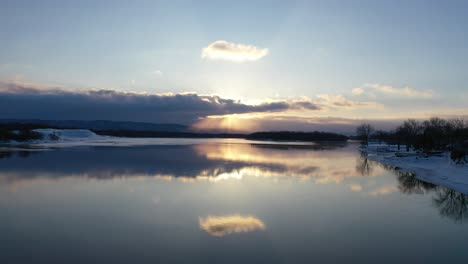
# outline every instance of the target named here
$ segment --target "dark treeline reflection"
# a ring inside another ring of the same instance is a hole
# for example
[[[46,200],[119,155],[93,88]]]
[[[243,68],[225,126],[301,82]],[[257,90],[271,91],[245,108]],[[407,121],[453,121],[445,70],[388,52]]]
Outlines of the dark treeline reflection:
[[[415,174],[413,173],[403,172],[399,170],[395,170],[398,179],[399,185],[398,187],[401,192],[407,194],[421,194],[425,193],[429,191],[432,191],[438,187],[438,186],[431,183],[430,183],[417,179]]]
[[[442,217],[446,217],[456,222],[468,223],[468,195],[455,191],[445,187],[439,186],[416,179],[416,174],[397,171],[396,173],[398,178],[400,191],[407,194],[421,194],[429,192],[433,195],[432,202],[435,208],[437,208]]]
[[[396,175],[398,182],[398,189],[401,193],[408,194],[428,194],[432,195],[432,204],[439,210],[439,214],[443,217],[446,217],[456,222],[468,223],[468,195],[458,192],[448,188],[420,180],[416,176],[416,174],[402,171],[400,168],[396,168],[373,161],[368,160],[366,151],[359,154],[361,154],[357,161],[356,169],[363,175],[371,171],[373,166],[380,166],[392,172]]]
[[[435,196],[433,200],[433,204],[438,208],[441,215],[448,218],[452,219],[457,222],[468,222],[468,196],[450,189],[444,188],[437,188]]]

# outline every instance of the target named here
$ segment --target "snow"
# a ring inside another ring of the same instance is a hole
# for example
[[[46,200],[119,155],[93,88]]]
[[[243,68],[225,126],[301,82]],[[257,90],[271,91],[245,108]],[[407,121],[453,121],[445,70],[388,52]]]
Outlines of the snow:
[[[104,138],[103,136],[100,136],[88,130],[82,129],[35,129],[34,132],[38,132],[42,134],[44,139],[40,140],[44,142],[57,141],[67,142],[72,141],[81,141],[98,140]],[[52,134],[58,136],[58,139],[56,140],[51,139]]]
[[[379,144],[375,143],[369,143],[369,145],[363,149],[367,151],[369,159],[376,161],[391,167],[398,168],[404,172],[408,172],[415,173],[416,177],[421,180],[446,187],[463,193],[468,195],[468,164],[456,164],[450,157],[450,152],[443,152],[438,155],[423,155],[425,154],[413,150],[407,151],[403,145],[399,151],[396,145]]]
[[[181,144],[188,143],[189,139],[171,139],[149,138],[131,138],[107,136],[98,135],[91,131],[84,129],[35,129],[34,131],[42,134],[44,139],[28,142],[36,147],[63,147],[86,146],[131,146],[152,145]],[[59,139],[54,140],[52,135],[57,135]],[[192,139],[189,140],[193,143]]]

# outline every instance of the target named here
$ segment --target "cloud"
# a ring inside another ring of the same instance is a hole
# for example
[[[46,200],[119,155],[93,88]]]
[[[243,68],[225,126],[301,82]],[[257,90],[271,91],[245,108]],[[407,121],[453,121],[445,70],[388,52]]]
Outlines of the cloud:
[[[315,110],[320,110],[321,108],[317,103],[307,100],[309,99],[304,99],[301,101],[296,101],[291,103],[292,108],[298,109]]]
[[[251,45],[239,44],[228,42],[224,40],[219,40],[210,44],[206,47],[202,49],[201,57],[204,59],[215,60],[225,60],[237,62],[251,61],[255,61],[260,59],[268,54],[270,50],[255,47]]]
[[[360,95],[364,93],[364,89],[363,89],[359,87],[358,88],[354,88],[352,91],[352,94],[355,95]]]
[[[355,108],[383,108],[383,105],[375,102],[357,101],[350,100],[341,95],[334,95],[322,94],[324,95],[319,95],[317,96],[318,100],[315,102],[319,105],[323,107],[334,108],[350,108],[348,109]]]
[[[151,73],[154,75],[158,76],[162,76],[163,74],[164,73],[160,70],[155,70]]]
[[[384,94],[404,97],[417,98],[433,98],[433,92],[429,90],[419,90],[409,87],[398,88],[387,85],[376,84],[366,83],[361,87],[353,89],[352,93],[355,95],[360,95],[365,93],[365,90],[371,89],[379,92]]]
[[[21,119],[58,119],[81,120],[102,120],[133,121],[163,123],[193,124],[198,120],[207,116],[250,113],[262,113],[286,111],[292,109],[317,110],[321,108],[312,102],[301,100],[293,101],[281,100],[270,102],[265,102],[253,105],[230,99],[226,99],[216,95],[199,95],[195,93],[163,94],[146,94],[108,90],[71,91],[58,88],[45,89],[14,83],[0,83],[0,118]]]
[[[369,109],[381,109],[385,106],[376,102],[350,100],[340,95],[318,95],[316,98],[302,97],[298,99],[292,99],[284,101],[277,101],[278,104],[286,103],[288,106],[287,110],[274,112],[262,112],[262,114],[249,114],[251,113],[228,115],[212,115],[200,120],[192,126],[193,129],[203,131],[215,130],[222,131],[230,131],[247,132],[264,130],[266,131],[273,130],[277,131],[282,130],[300,130],[304,131],[323,130],[335,132],[340,131],[344,132],[355,131],[355,127],[363,122],[370,122],[362,120],[331,117],[323,118],[314,116],[313,118],[308,111],[315,111],[320,112],[317,114],[331,113],[335,111],[348,110]]]
[[[251,216],[231,215],[227,216],[209,216],[205,218],[200,218],[199,221],[200,228],[208,233],[213,236],[221,237],[227,235],[235,233],[250,232],[258,230],[265,230],[265,224],[259,218]]]
[[[243,132],[262,131],[285,131],[289,130],[304,131],[320,131],[344,133],[350,135],[354,135],[356,127],[364,122],[372,124],[376,129],[383,130],[388,130],[396,128],[404,119],[386,119],[382,120],[372,119],[356,119],[337,117],[307,117],[281,113],[272,113],[267,115],[254,115],[251,117],[244,117],[244,115],[224,116],[211,117],[203,118],[193,125],[193,129],[203,131],[211,131],[215,130],[224,131],[239,130]]]
[[[60,87],[56,88],[36,85],[27,83],[0,83],[0,119],[33,119],[56,120],[95,120],[128,121],[158,123],[174,123],[188,125],[197,130],[239,131],[270,130],[321,130],[354,131],[355,124],[363,120],[356,120],[333,118],[321,118],[310,116],[314,113],[321,115],[335,111],[368,108],[374,109],[384,107],[376,102],[357,101],[350,100],[340,95],[320,95],[314,98],[304,97],[289,99],[264,100],[253,103],[247,103],[237,100],[229,99],[216,95],[203,95],[194,93],[162,94],[151,94],[110,90],[88,90],[74,91]]]

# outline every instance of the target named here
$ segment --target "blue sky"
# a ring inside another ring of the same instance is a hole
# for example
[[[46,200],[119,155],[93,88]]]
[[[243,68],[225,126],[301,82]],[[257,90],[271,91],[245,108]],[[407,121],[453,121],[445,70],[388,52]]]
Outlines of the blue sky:
[[[295,100],[306,97],[315,103],[329,104],[338,100],[373,103],[374,107],[349,107],[345,109],[323,107],[326,111],[290,111],[282,115],[308,117],[328,116],[348,118],[399,118],[410,113],[416,117],[431,115],[467,115],[468,86],[465,75],[468,67],[467,1],[254,1],[2,1],[0,12],[0,33],[2,37],[0,53],[0,80],[5,83],[18,82],[51,87],[59,86],[74,91],[93,89],[109,89],[128,92],[144,92],[152,94],[193,92],[199,94],[216,94],[224,98],[239,100],[248,104],[276,100]],[[202,49],[221,39],[233,44],[242,44],[268,50],[268,54],[256,60],[241,62],[201,58]],[[353,89],[363,87],[363,93],[353,93]],[[431,96],[420,96],[429,92]]]

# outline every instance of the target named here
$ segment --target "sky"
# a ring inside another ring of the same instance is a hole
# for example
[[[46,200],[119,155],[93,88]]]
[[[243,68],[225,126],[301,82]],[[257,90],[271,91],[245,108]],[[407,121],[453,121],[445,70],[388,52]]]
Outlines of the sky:
[[[468,81],[465,76],[468,68],[468,1],[462,1],[153,1],[16,1],[2,0],[0,13],[0,118],[78,119],[83,120],[98,119],[174,123],[182,123],[204,130],[224,129],[231,130],[327,130],[353,126],[359,122],[371,121],[383,128],[391,127],[397,119],[468,116]]]

